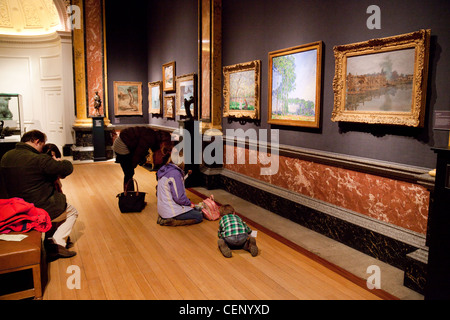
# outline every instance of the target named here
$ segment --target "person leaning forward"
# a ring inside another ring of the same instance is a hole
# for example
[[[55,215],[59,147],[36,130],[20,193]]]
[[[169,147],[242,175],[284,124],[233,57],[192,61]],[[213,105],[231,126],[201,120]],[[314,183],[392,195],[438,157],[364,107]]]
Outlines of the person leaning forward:
[[[73,166],[71,162],[66,160],[56,160],[47,154],[41,153],[46,141],[46,135],[38,130],[32,130],[24,134],[21,139],[21,142],[17,143],[15,149],[11,150],[4,154],[1,160],[1,167],[7,194],[9,198],[17,197],[22,199],[29,203],[33,203],[36,207],[41,208],[47,211],[53,223],[55,219],[63,222],[57,227],[51,239],[50,254],[59,257],[70,257],[75,255],[75,252],[67,250],[67,240],[78,216],[78,211],[66,201],[66,196],[55,188],[54,177],[56,176],[62,179],[69,175],[73,172]]]
[[[172,142],[170,133],[142,126],[135,126],[126,128],[120,132],[119,136],[114,140],[113,149],[116,155],[116,163],[120,164],[124,174],[124,190],[129,180],[134,177],[136,165],[142,165],[149,161],[155,166],[163,165],[163,159],[172,149],[174,143]],[[134,190],[134,185],[130,182],[128,190]],[[148,159],[149,151],[151,149],[151,159]]]

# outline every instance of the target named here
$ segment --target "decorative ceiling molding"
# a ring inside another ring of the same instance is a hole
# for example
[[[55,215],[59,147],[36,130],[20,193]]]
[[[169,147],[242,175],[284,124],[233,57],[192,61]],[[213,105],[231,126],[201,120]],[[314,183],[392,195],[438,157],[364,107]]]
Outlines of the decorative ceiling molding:
[[[67,20],[66,4],[64,0],[0,0],[0,35],[25,36],[36,36],[53,33],[56,31],[67,31]]]

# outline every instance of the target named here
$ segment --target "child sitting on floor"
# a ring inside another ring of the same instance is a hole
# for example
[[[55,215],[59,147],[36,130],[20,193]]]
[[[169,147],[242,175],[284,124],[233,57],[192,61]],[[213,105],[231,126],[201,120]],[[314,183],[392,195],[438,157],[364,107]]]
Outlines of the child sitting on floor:
[[[231,249],[243,249],[250,252],[253,257],[257,256],[258,252],[258,248],[256,244],[256,239],[250,235],[252,231],[247,225],[235,212],[234,208],[231,205],[227,204],[220,207],[219,209],[221,218],[219,222],[218,238],[219,236],[218,245],[221,252],[225,257],[230,258],[232,255]]]

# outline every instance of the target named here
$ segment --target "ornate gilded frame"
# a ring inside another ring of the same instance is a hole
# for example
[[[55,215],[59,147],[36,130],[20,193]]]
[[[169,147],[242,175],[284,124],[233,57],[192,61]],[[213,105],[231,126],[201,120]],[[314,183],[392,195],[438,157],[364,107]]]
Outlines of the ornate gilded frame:
[[[333,83],[334,99],[334,106],[331,121],[341,121],[378,124],[399,125],[417,127],[423,127],[425,114],[427,84],[430,36],[431,31],[422,29],[411,33],[384,38],[374,39],[363,42],[338,46],[334,47],[335,63],[335,75]],[[396,72],[395,77],[391,77],[395,69],[406,63],[402,61],[391,63],[392,71],[383,67],[378,73],[350,74],[347,69],[348,60],[358,56],[362,57],[361,66],[367,67],[366,64],[374,63],[377,54],[381,58],[381,53],[386,56],[395,55],[411,56],[410,60],[413,60],[414,66],[408,66],[413,69],[413,74],[400,74]],[[377,106],[363,106],[364,102],[370,100],[369,95],[374,96],[384,92],[384,100],[390,100],[392,93],[405,87],[409,89],[410,81],[412,85],[411,106],[409,110],[409,98],[405,100],[404,105],[396,106],[397,110],[388,111],[385,104]],[[358,108],[374,108],[371,110],[358,110]],[[376,84],[374,77],[378,77]]]
[[[173,91],[175,90],[176,72],[176,66],[175,61],[171,61],[162,65],[162,75],[163,91],[166,92]]]
[[[142,106],[142,82],[122,81],[114,81],[114,110],[115,116],[136,115],[143,115]]]
[[[194,118],[196,118],[197,110],[197,77],[195,73],[183,75],[176,77],[176,115],[187,116],[184,104],[184,100],[186,97],[183,92],[186,88],[190,88],[192,91],[192,96],[194,100],[193,105],[191,108],[191,113]],[[188,99],[189,101],[189,96]]]
[[[166,118],[170,118],[171,119],[175,118],[175,99],[176,99],[174,94],[170,95],[166,95],[164,98],[164,112],[163,116]]]
[[[154,82],[149,82],[148,85],[148,93],[149,113],[152,114],[161,114],[162,112],[163,103],[162,98],[162,81],[156,81]],[[154,87],[155,88],[159,89],[158,90],[157,98],[153,96],[153,91]],[[153,105],[153,99],[155,98],[156,105]]]
[[[320,128],[321,95],[322,75],[322,49],[323,45],[322,41],[316,42],[280,50],[269,52],[269,69],[268,102],[268,124],[296,126],[314,128]],[[287,95],[278,93],[273,96],[276,89],[274,86],[279,79],[284,82],[283,77],[277,69],[278,64],[284,64],[281,59],[295,61],[291,67],[287,66],[284,72],[294,72],[294,74],[285,75],[287,79],[291,79],[294,83],[288,84],[286,89],[281,89],[282,91],[289,90]],[[286,96],[296,89],[300,89],[298,96],[292,97]],[[297,106],[297,114],[291,111]],[[274,97],[277,105],[273,105]],[[276,76],[277,72],[282,78]],[[297,103],[292,103],[293,99]],[[277,103],[281,100],[282,104]]]
[[[260,120],[260,95],[261,61],[258,60],[223,67],[224,85],[223,91],[224,103],[223,117],[244,118]],[[236,99],[233,88],[240,89],[247,88],[247,93],[244,98],[244,107],[240,109],[241,102],[232,101]],[[230,104],[236,104],[240,107],[235,110]],[[242,81],[247,82],[248,83],[239,83]],[[250,102],[250,105],[247,101],[247,98]]]

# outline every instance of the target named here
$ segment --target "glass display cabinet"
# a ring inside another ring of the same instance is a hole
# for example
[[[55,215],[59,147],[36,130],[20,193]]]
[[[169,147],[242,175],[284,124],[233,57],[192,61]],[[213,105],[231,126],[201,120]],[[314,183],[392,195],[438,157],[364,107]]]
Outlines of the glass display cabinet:
[[[14,148],[16,143],[20,141],[21,137],[25,131],[24,124],[23,113],[22,96],[19,94],[0,93],[0,159],[6,151]]]

